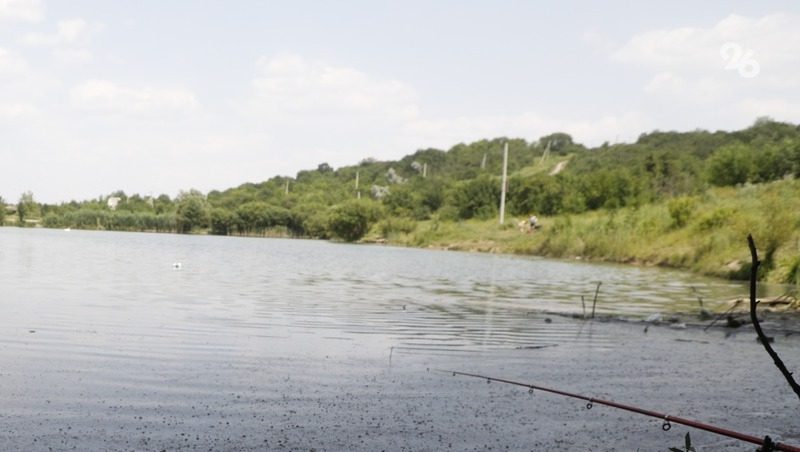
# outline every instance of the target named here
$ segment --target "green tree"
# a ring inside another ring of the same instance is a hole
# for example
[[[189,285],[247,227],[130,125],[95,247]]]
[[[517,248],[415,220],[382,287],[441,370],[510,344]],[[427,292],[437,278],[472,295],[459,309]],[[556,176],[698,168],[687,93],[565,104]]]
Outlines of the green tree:
[[[708,174],[709,182],[718,186],[727,186],[741,184],[748,181],[754,168],[752,154],[749,148],[743,144],[739,143],[722,147],[712,154],[708,161]]]
[[[178,233],[190,233],[193,229],[207,227],[209,219],[207,202],[201,192],[194,190],[180,193],[177,199],[178,203],[176,215]]]
[[[509,184],[509,191],[508,195],[510,212],[516,215],[528,215],[532,213],[551,215],[561,212],[564,195],[563,188],[561,184],[561,180],[550,176],[537,176],[528,178],[512,178]]]
[[[31,219],[38,219],[41,215],[41,210],[39,204],[34,199],[33,192],[27,191],[21,195],[17,207],[17,211],[21,227],[25,225],[26,220]]]
[[[457,209],[459,218],[467,219],[475,217],[483,219],[487,219],[497,214],[498,207],[500,196],[500,181],[487,175],[482,175],[477,178],[470,180],[457,183],[449,193],[449,203]]]
[[[328,226],[331,233],[334,237],[350,242],[356,241],[362,238],[368,231],[371,225],[380,218],[381,214],[380,205],[373,201],[367,200],[351,200],[333,207],[328,220]]]
[[[233,231],[235,224],[235,214],[224,208],[211,208],[209,215],[210,227],[210,233],[217,235],[228,235]]]
[[[157,214],[162,214],[170,212],[175,212],[175,205],[168,195],[162,194],[153,200],[153,206]]]
[[[0,196],[0,227],[4,224],[6,212],[6,204],[4,199]]]
[[[580,180],[580,189],[588,209],[609,208],[617,208],[622,207],[630,203],[640,191],[636,185],[636,180],[627,170],[621,169],[603,169],[586,174]]]

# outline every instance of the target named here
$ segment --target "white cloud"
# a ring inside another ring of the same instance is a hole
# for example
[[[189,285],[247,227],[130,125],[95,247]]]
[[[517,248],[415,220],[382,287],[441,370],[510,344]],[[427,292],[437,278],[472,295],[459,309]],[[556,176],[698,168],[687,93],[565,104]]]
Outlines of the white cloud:
[[[750,123],[757,115],[768,115],[797,121],[798,116],[787,116],[800,101],[797,89],[800,85],[800,51],[800,15],[779,13],[756,18],[737,15],[729,15],[710,27],[681,27],[672,29],[648,31],[634,36],[610,55],[612,60],[637,65],[652,72],[649,80],[643,87],[643,91],[653,99],[659,101],[664,108],[686,115],[686,108],[691,107],[699,125],[709,123],[701,117],[723,111],[733,123]],[[784,102],[774,101],[780,97]]]
[[[0,0],[0,21],[40,22],[44,16],[44,8],[41,0]]]
[[[87,40],[93,30],[85,20],[81,18],[76,18],[72,19],[64,20],[58,22],[55,33],[43,33],[33,32],[25,34],[22,38],[22,42],[27,45],[38,46],[72,45]]]
[[[33,105],[21,103],[14,103],[12,104],[0,104],[0,119],[14,119],[32,116],[38,113],[38,110]]]
[[[800,15],[790,14],[774,14],[758,18],[752,18],[736,15],[730,15],[709,28],[682,27],[669,30],[659,30],[649,31],[632,37],[626,44],[613,53],[612,57],[618,61],[636,63],[659,69],[669,69],[677,72],[723,68],[728,63],[720,57],[720,48],[727,43],[735,43],[745,50],[752,50],[753,56],[765,70],[773,67],[781,69],[788,65],[797,65],[800,61],[800,55],[797,51],[800,46]]]
[[[90,110],[121,113],[144,114],[164,112],[189,111],[199,107],[199,103],[192,91],[182,88],[125,87],[107,80],[89,80],[71,89],[71,97],[74,104],[80,108]]]
[[[429,146],[447,147],[458,142],[467,142],[496,136],[522,137],[532,140],[556,131],[568,133],[578,142],[590,145],[598,145],[605,141],[628,141],[633,140],[650,126],[649,121],[638,113],[630,112],[614,115],[607,115],[596,118],[557,118],[532,112],[513,115],[460,117],[434,120],[416,120],[407,124],[410,135],[427,142]]]
[[[275,115],[300,115],[323,116],[352,115],[380,115],[389,119],[404,120],[416,117],[417,111],[414,92],[409,86],[399,81],[378,79],[356,69],[329,65],[320,61],[309,61],[297,55],[284,55],[271,58],[262,58],[258,63],[260,75],[252,81],[260,107]]]
[[[638,113],[628,112],[592,118],[557,118],[542,112],[530,111],[500,115],[469,114],[456,117],[431,117],[418,107],[414,89],[403,81],[379,78],[355,68],[338,66],[310,60],[296,55],[284,55],[271,58],[263,58],[258,62],[259,74],[253,81],[256,109],[249,112],[263,121],[259,125],[279,142],[290,136],[294,146],[312,154],[315,161],[329,160],[333,164],[350,164],[364,157],[393,158],[421,147],[449,148],[452,144],[499,136],[512,136],[533,139],[557,131],[569,132],[579,142],[596,145],[606,141],[635,139],[650,123]],[[316,130],[315,135],[303,133],[310,129]],[[357,144],[353,144],[353,136],[360,137]],[[345,147],[338,143],[352,143]]]
[[[670,72],[663,72],[655,75],[644,87],[644,91],[655,96],[659,96],[665,100],[673,100],[677,98],[684,98],[685,101],[697,104],[705,104],[722,100],[731,95],[737,92],[729,83],[722,83],[717,79],[707,76],[691,79],[681,75]]]
[[[94,59],[93,55],[89,50],[80,48],[68,48],[64,49],[55,49],[53,52],[54,57],[59,61],[63,63],[86,63],[90,62]]]
[[[9,73],[13,73],[17,74],[25,71],[27,67],[26,62],[20,57],[1,47],[0,48],[0,74]]]
[[[747,98],[737,104],[738,109],[747,115],[754,118],[763,116],[767,116],[780,121],[787,121],[797,123],[800,116],[800,102],[791,102],[781,98],[768,98],[764,99],[752,98]]]
[[[90,24],[80,17],[59,21],[56,26],[56,30],[52,33],[45,33],[33,32],[23,35],[20,40],[25,45],[37,47],[51,47],[55,59],[64,63],[85,63],[93,60],[93,55],[86,47],[92,35],[99,31],[102,27],[97,24]]]

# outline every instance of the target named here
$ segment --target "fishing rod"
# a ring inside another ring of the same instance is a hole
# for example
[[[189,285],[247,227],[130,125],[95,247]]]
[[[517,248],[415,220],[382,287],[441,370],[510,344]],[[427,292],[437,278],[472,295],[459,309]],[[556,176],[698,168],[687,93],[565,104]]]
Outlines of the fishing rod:
[[[586,408],[591,409],[594,403],[620,409],[663,420],[662,430],[667,431],[671,429],[671,423],[681,424],[686,426],[758,445],[763,447],[762,452],[780,451],[791,452],[800,452],[800,447],[775,442],[768,436],[762,438],[722,428],[692,420],[644,409],[607,400],[589,397],[582,395],[521,382],[475,374],[456,371],[442,370],[435,370],[441,372],[450,373],[454,376],[458,375],[484,379],[489,383],[493,381],[527,388],[532,395],[534,390],[538,390],[576,399],[587,401]]]

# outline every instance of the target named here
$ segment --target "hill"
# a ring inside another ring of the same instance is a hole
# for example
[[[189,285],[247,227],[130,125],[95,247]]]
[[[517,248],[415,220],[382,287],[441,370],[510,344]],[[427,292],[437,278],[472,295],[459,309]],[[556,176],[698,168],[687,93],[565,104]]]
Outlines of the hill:
[[[364,160],[354,165],[334,169],[324,162],[291,178],[283,176],[205,194],[190,189],[174,198],[164,195],[154,198],[115,192],[97,199],[50,205],[37,203],[29,192],[16,204],[17,225],[42,224],[47,227],[242,235],[329,238],[351,241],[376,240],[419,246],[473,247],[468,243],[485,243],[477,248],[560,256],[576,256],[619,261],[633,261],[690,268],[701,272],[732,277],[742,276],[743,239],[750,230],[766,245],[765,278],[798,283],[798,237],[800,186],[793,180],[800,175],[800,126],[761,118],[748,128],[737,131],[652,132],[641,135],[635,143],[607,144],[587,149],[565,133],[556,133],[531,141],[503,137],[452,146],[449,150],[422,149],[395,161]],[[513,226],[495,227],[501,188],[502,144],[509,145],[507,212]],[[540,215],[544,228],[533,234],[520,234],[513,223],[532,214]]]

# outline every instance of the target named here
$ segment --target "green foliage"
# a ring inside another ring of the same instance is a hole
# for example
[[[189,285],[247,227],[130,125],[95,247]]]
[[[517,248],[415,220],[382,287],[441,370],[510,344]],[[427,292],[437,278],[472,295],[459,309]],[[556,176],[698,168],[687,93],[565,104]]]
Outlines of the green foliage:
[[[282,207],[269,204],[259,201],[244,203],[235,211],[235,224],[240,233],[245,234],[255,233],[262,234],[269,229],[279,227],[288,227],[293,218],[291,212],[287,209]]]
[[[720,208],[715,208],[700,218],[697,223],[697,229],[703,232],[707,232],[720,227],[728,223],[731,218],[735,215],[735,210],[727,207],[718,207]]]
[[[20,225],[25,226],[27,220],[32,220],[41,218],[41,209],[38,203],[34,199],[32,192],[29,191],[22,194],[17,205],[17,212]]]
[[[379,219],[381,215],[381,206],[373,201],[365,200],[352,200],[336,206],[332,209],[328,221],[328,228],[332,236],[339,239],[350,242],[356,241],[362,238],[368,231],[372,223]]]
[[[787,268],[786,277],[784,278],[784,282],[800,286],[800,253],[787,260],[785,264]]]
[[[6,205],[5,201],[1,195],[0,197],[0,226],[4,225],[6,213]]]
[[[539,145],[543,148],[549,147],[550,151],[560,154],[565,154],[576,150],[580,150],[581,146],[574,143],[572,138],[569,134],[559,132],[541,137],[538,141]]]
[[[708,162],[708,178],[711,183],[718,186],[730,186],[744,183],[748,181],[754,169],[753,156],[749,148],[742,144],[733,144],[721,148],[712,154]]]
[[[457,210],[459,218],[466,219],[475,217],[481,219],[486,219],[496,215],[500,198],[500,183],[499,179],[484,175],[474,179],[457,183],[451,190],[449,194],[449,204]]]
[[[209,218],[208,206],[204,196],[198,191],[192,190],[188,192],[181,193],[178,197],[176,216],[178,232],[183,233],[189,233],[198,228],[204,228],[208,226]]]
[[[399,185],[392,188],[389,193],[381,200],[389,212],[395,215],[410,216],[417,206],[422,205],[416,194],[408,185]]]
[[[669,200],[667,207],[674,226],[680,228],[684,227],[688,222],[695,208],[695,202],[692,198],[683,196]]]
[[[622,169],[604,169],[587,174],[582,177],[578,186],[585,200],[587,209],[610,208],[619,208],[634,202],[637,194],[638,189],[635,178],[626,170]]]
[[[228,235],[233,232],[236,224],[236,217],[234,213],[224,208],[216,207],[211,209],[209,213],[210,229],[210,234],[221,235]]]
[[[377,228],[381,237],[385,238],[389,238],[391,235],[400,233],[403,234],[409,234],[415,230],[417,226],[417,222],[411,218],[397,217],[390,216],[377,223]]]
[[[581,198],[568,196],[572,190],[569,185],[570,181],[562,177],[555,177],[543,175],[539,175],[523,179],[519,177],[510,179],[508,196],[509,204],[509,210],[512,214],[525,216],[535,213],[545,215],[553,215],[565,211],[573,212],[583,210],[583,202]]]
[[[142,212],[112,211],[105,209],[88,207],[59,213],[50,212],[45,215],[43,222],[44,227],[130,231],[177,232],[177,227],[175,215],[171,213],[163,214],[157,214],[153,212]]]

